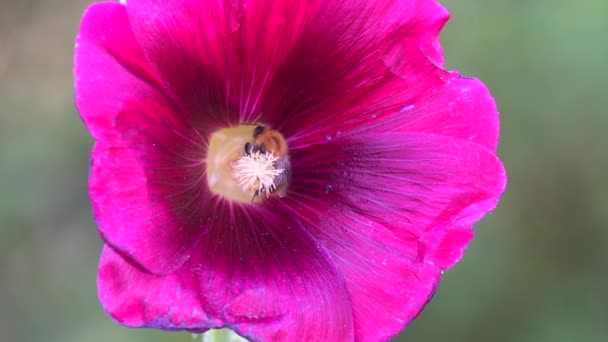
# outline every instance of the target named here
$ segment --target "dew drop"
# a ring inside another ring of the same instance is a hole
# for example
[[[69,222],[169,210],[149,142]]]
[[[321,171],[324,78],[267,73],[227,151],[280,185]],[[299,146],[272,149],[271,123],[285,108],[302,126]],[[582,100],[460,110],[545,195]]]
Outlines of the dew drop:
[[[415,105],[413,104],[408,104],[401,108],[400,112],[403,112],[411,110],[415,108]]]
[[[326,140],[331,140],[332,138],[333,137],[329,134],[326,134],[325,137]]]
[[[325,190],[327,194],[333,193],[334,190],[332,185],[327,185]]]

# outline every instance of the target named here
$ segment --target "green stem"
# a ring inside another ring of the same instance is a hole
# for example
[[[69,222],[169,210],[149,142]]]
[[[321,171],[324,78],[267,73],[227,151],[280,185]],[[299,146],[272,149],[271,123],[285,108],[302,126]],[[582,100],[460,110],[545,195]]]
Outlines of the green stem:
[[[211,329],[206,332],[196,337],[200,336],[202,342],[248,342],[248,341],[231,330],[227,329]]]

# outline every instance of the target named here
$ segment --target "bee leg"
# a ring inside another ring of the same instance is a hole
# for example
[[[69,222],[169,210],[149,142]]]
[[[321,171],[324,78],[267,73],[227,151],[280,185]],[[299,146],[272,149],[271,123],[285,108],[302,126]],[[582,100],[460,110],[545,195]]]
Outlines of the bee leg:
[[[253,137],[255,138],[262,134],[264,132],[265,128],[264,126],[258,125],[254,130]]]
[[[252,204],[256,198],[260,195],[260,190],[256,190],[251,200]]]
[[[247,142],[244,147],[245,148],[245,152],[248,156],[249,155],[254,151],[252,151],[253,149],[253,145],[251,143]]]

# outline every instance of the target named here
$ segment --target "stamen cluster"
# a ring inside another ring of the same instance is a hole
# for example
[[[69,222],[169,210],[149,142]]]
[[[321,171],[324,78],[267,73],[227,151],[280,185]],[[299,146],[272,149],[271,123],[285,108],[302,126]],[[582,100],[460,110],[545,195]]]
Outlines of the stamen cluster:
[[[259,193],[271,191],[275,189],[274,181],[277,176],[284,172],[284,169],[280,169],[276,167],[276,162],[279,158],[268,152],[262,153],[258,151],[254,153],[248,153],[243,156],[233,163],[233,176],[237,181],[243,190]]]

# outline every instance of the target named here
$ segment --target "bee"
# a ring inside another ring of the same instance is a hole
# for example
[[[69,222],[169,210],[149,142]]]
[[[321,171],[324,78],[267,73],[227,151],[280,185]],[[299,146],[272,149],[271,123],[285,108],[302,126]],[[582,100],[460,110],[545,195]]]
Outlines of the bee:
[[[254,144],[246,143],[246,152],[253,148],[253,153],[258,151],[262,153],[270,153],[279,158],[287,156],[288,149],[286,141],[282,134],[276,130],[268,129],[264,126],[258,125],[254,130],[253,134]]]
[[[248,155],[258,152],[262,154],[269,153],[278,158],[275,163],[275,168],[285,170],[274,178],[273,185],[265,189],[257,190],[254,195],[252,201],[263,192],[267,195],[275,195],[279,197],[284,197],[287,192],[287,186],[291,179],[290,165],[288,155],[288,146],[286,140],[279,131],[270,129],[261,125],[255,127],[253,134],[253,143],[245,143],[245,153]]]

